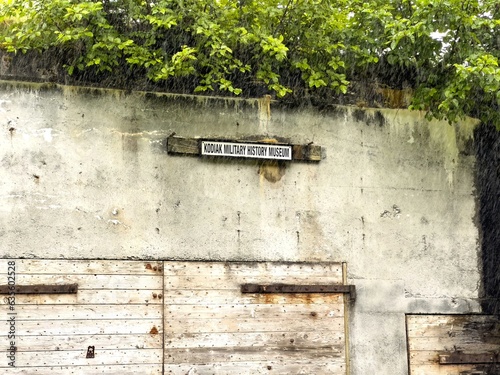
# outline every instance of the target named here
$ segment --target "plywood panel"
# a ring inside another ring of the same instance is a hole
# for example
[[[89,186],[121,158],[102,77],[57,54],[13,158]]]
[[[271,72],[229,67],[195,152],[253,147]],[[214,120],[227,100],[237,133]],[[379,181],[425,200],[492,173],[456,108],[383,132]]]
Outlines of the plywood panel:
[[[6,318],[0,328],[7,333],[12,325],[8,319],[15,319],[15,369],[7,354],[0,364],[0,373],[11,374],[126,374],[158,374],[162,373],[163,351],[163,279],[161,263],[121,261],[76,261],[24,260],[0,260],[0,285],[15,281],[16,285],[53,284],[78,284],[78,292],[74,294],[39,294],[15,295],[15,304],[8,298],[0,298],[0,309]],[[87,358],[87,351],[90,346],[95,347],[95,358]],[[4,348],[11,344],[5,340]]]
[[[498,317],[483,315],[407,315],[408,350],[410,371],[410,375],[452,375],[473,373],[482,374],[482,373],[495,374],[500,373],[500,369],[496,368],[494,364],[439,364],[439,355],[444,353],[459,352],[467,354],[479,354],[491,352],[497,352],[500,348],[500,324]]]
[[[242,294],[240,288],[243,283],[280,283],[304,285],[321,284],[342,284],[342,268],[340,264],[234,263],[165,262],[164,268],[165,276],[165,374],[261,374],[346,374],[343,295],[337,294]]]

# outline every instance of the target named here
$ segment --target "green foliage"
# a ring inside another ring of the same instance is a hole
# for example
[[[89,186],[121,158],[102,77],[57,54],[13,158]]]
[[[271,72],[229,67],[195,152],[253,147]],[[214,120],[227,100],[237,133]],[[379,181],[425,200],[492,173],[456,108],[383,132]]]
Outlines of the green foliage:
[[[498,62],[500,55],[500,4],[495,0],[184,0],[0,0],[0,49],[12,53],[55,49],[61,53],[61,61],[69,74],[89,70],[109,72],[128,66],[154,83],[189,77],[194,84],[191,88],[194,92],[223,91],[238,95],[250,86],[260,86],[281,98],[296,90],[321,95],[326,92],[341,96],[348,93],[351,81],[368,80],[399,88],[407,85],[415,90],[411,108],[427,111],[428,117],[445,118],[453,122],[469,114],[500,127],[500,73]]]

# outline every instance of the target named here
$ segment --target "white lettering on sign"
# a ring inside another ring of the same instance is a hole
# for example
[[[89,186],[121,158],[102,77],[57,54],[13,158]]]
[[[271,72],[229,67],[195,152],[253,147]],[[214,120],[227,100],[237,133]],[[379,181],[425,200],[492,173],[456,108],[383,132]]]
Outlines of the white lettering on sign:
[[[202,141],[201,148],[201,154],[209,156],[217,156],[236,157],[251,158],[283,160],[292,160],[292,146],[265,144],[239,143],[208,141]]]

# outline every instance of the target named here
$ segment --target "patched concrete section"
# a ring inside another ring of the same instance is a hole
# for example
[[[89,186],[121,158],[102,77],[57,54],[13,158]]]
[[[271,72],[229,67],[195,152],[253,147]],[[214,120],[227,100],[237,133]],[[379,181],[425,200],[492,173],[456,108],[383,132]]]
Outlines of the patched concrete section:
[[[3,82],[0,86],[0,255],[7,257],[271,261],[347,261],[350,283],[358,286],[358,297],[351,309],[352,374],[365,375],[367,371],[382,374],[404,374],[407,368],[404,323],[404,313],[479,312],[478,230],[475,221],[474,174],[475,160],[471,145],[474,121],[451,126],[444,122],[427,122],[421,113],[401,110],[376,110],[342,107],[321,111],[309,108],[288,109],[267,100],[234,100],[23,84]],[[165,141],[174,132],[177,136],[243,140],[274,138],[300,144],[314,143],[323,146],[325,158],[318,163],[288,162],[268,162],[167,155]]]

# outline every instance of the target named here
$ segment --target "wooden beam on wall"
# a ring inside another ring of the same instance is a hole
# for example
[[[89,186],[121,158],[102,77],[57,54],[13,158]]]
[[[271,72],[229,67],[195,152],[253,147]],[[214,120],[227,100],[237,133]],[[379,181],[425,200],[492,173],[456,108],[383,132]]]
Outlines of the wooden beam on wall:
[[[292,147],[292,161],[302,161],[319,162],[322,158],[322,146],[311,144],[295,144],[273,143],[263,141],[259,142],[243,140],[223,140],[226,142],[232,142],[237,143],[242,142],[247,143],[279,145]],[[201,155],[201,141],[221,141],[220,139],[188,138],[173,136],[167,137],[167,151],[169,154],[188,155],[192,155],[197,156]]]

